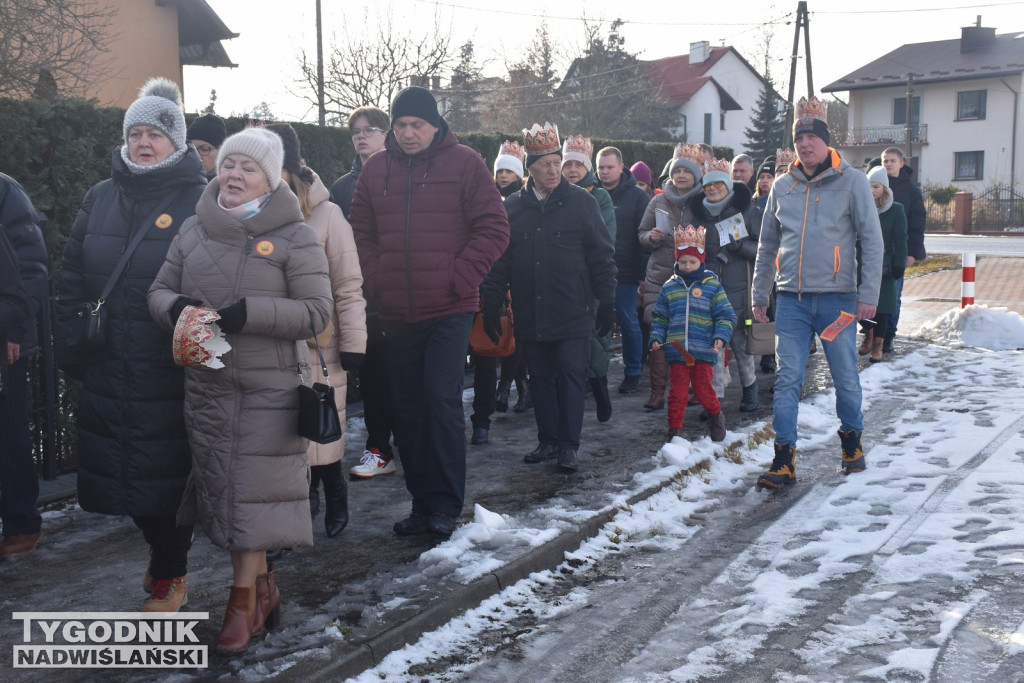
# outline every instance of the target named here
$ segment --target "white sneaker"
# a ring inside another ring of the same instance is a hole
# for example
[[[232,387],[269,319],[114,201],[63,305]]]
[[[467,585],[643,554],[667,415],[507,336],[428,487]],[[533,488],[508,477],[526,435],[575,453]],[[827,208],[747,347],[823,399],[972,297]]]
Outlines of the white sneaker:
[[[396,469],[393,461],[387,461],[383,460],[379,452],[374,448],[363,452],[360,464],[350,469],[350,476],[359,479],[367,479],[378,475],[395,473]]]

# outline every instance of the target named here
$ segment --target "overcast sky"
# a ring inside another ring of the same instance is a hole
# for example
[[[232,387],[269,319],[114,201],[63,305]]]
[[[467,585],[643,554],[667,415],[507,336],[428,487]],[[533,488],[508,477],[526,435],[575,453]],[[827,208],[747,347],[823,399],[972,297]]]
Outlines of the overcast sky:
[[[763,62],[765,36],[772,35],[772,74],[780,93],[787,93],[797,0],[728,0],[704,3],[677,3],[688,8],[675,15],[659,10],[669,2],[628,3],[621,0],[590,0],[578,3],[526,0],[502,3],[491,0],[452,0],[438,3],[428,0],[322,0],[325,55],[336,36],[343,39],[346,33],[372,33],[371,26],[389,11],[399,32],[433,30],[435,15],[443,31],[451,31],[455,48],[471,39],[488,75],[505,75],[504,65],[532,42],[539,23],[546,20],[552,40],[563,49],[563,62],[582,45],[584,20],[609,22],[621,17],[626,49],[651,59],[687,53],[691,42],[707,40],[714,46],[731,44],[758,69]],[[303,49],[315,60],[315,0],[292,0],[286,3],[267,0],[207,0],[230,29],[241,36],[223,43],[237,69],[185,68],[186,109],[191,113],[207,106],[211,89],[217,89],[217,112],[223,115],[248,111],[265,100],[278,120],[316,121],[316,107],[303,99],[298,56]],[[960,27],[974,24],[978,15],[999,34],[1024,30],[1024,2],[973,3],[968,0],[901,0],[898,11],[893,0],[862,0],[856,3],[810,0],[810,40],[815,91],[904,43],[960,38]],[[801,36],[796,92],[798,97],[806,92],[803,40]]]

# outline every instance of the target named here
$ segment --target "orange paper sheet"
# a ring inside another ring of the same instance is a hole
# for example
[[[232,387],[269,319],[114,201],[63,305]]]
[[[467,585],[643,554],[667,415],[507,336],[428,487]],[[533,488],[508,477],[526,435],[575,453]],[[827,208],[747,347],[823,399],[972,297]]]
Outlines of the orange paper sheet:
[[[820,340],[831,342],[847,327],[856,320],[855,316],[847,312],[843,311],[836,320],[829,325],[819,336]]]

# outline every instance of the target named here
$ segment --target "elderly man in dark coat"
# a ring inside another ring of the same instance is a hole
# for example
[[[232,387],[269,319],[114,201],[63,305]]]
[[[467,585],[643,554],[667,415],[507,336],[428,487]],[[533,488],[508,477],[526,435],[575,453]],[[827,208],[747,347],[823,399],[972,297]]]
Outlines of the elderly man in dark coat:
[[[499,313],[506,289],[510,289],[515,321],[516,342],[522,345],[530,373],[540,445],[523,459],[528,463],[537,463],[557,457],[560,470],[576,471],[587,378],[587,353],[590,331],[595,327],[594,300],[599,301],[595,332],[601,337],[610,331],[615,315],[615,276],[614,247],[594,196],[561,176],[561,148],[556,127],[535,125],[524,133],[530,177],[525,187],[504,200],[511,228],[510,245],[484,282],[484,306],[485,328],[495,339],[500,328]]]

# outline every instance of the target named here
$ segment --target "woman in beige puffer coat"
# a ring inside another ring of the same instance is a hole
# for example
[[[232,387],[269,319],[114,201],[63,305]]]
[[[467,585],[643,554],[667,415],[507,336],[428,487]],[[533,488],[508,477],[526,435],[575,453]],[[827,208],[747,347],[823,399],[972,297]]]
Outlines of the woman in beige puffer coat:
[[[324,357],[342,424],[344,426],[347,388],[347,371],[359,369],[365,356],[367,338],[365,309],[366,305],[362,293],[362,276],[352,229],[339,207],[330,200],[330,193],[317,175],[303,163],[299,138],[289,123],[274,123],[266,127],[281,137],[284,149],[282,177],[297,197],[306,222],[316,232],[327,255],[334,304],[331,323],[317,338]],[[311,515],[315,516],[319,506],[319,482],[324,484],[325,510],[324,523],[327,537],[336,537],[348,523],[347,485],[340,466],[346,444],[343,439],[329,444],[310,442],[308,454],[311,467],[310,496]],[[314,381],[325,382],[316,353],[316,343],[309,339]]]
[[[220,326],[232,348],[222,356],[223,369],[185,368],[185,418],[194,462],[178,517],[183,521],[196,519],[214,544],[231,550],[234,580],[216,650],[229,655],[247,650],[251,636],[276,623],[280,596],[265,554],[266,549],[312,544],[308,494],[308,441],[298,434],[298,384],[312,380],[306,339],[328,327],[333,304],[326,256],[314,231],[305,223],[296,198],[281,181],[283,150],[279,137],[268,131],[253,127],[226,139],[219,152],[218,177],[207,186],[196,207],[196,215],[183,223],[148,294],[149,311],[156,323],[172,328],[186,305],[201,305],[218,310]]]

